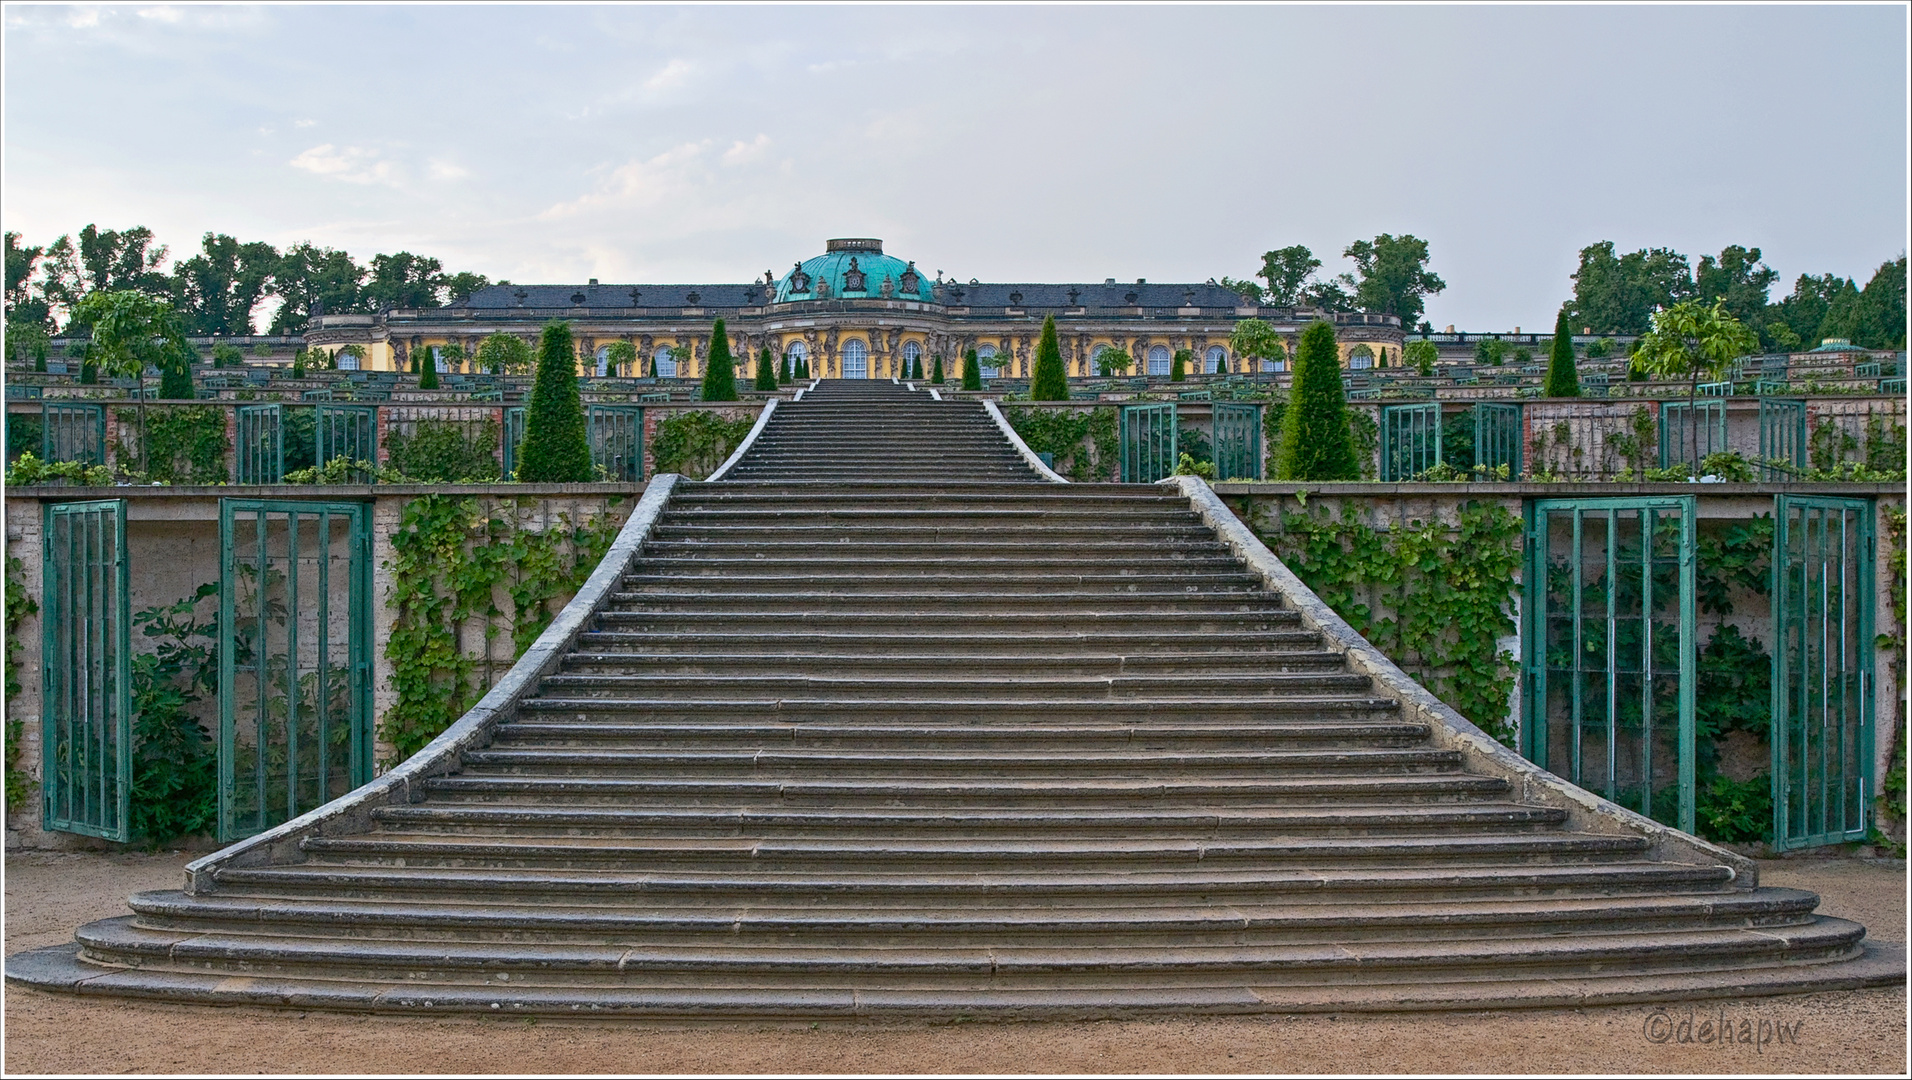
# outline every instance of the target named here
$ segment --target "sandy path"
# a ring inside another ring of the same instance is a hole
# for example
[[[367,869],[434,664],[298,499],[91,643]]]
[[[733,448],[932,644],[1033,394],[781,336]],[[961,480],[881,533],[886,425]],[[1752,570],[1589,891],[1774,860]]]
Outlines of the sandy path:
[[[804,1072],[1409,1072],[1580,1072],[1903,1073],[1907,1064],[1906,992],[1903,988],[1694,1004],[1695,1014],[1798,1025],[1798,1042],[1763,1048],[1652,1043],[1645,1036],[1648,1006],[1384,1016],[1363,1015],[993,1024],[662,1025],[375,1017],[87,1000],[8,987],[5,993],[5,1072],[535,1072],[539,1073]],[[177,887],[187,855],[117,856],[25,854],[6,857],[5,951],[63,942],[80,921],[121,913],[124,894],[141,889]],[[1762,883],[1815,889],[1828,913],[1859,919],[1882,940],[1906,940],[1905,863],[1790,859],[1762,864]]]

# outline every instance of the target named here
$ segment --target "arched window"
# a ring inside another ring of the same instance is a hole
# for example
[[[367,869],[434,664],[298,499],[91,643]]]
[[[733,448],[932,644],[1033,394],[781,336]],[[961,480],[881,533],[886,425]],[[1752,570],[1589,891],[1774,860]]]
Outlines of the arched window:
[[[1261,371],[1265,373],[1278,373],[1287,371],[1287,362],[1285,358],[1277,359],[1263,358],[1261,362]]]
[[[916,341],[908,341],[903,344],[901,353],[904,366],[903,377],[908,378],[913,368],[922,356],[922,347]]]
[[[662,346],[655,351],[653,362],[655,375],[659,377],[676,377],[678,366],[675,359],[674,350],[669,346]]]
[[[1151,376],[1166,376],[1170,374],[1171,362],[1171,352],[1166,346],[1157,345],[1149,348],[1147,364],[1147,374]]]
[[[1205,371],[1210,374],[1226,372],[1228,368],[1228,359],[1226,349],[1219,345],[1207,348],[1205,356]]]
[[[982,345],[977,348],[977,352],[980,374],[982,378],[998,378],[1001,374],[1001,368],[996,364],[997,348],[993,345]]]
[[[345,349],[341,349],[333,354],[337,370],[359,370],[361,362],[357,354]]]
[[[609,358],[610,348],[608,344],[599,347],[596,351],[596,376],[605,378],[609,373]]]
[[[843,378],[867,378],[867,364],[868,352],[867,345],[860,339],[852,338],[845,342],[843,348]]]
[[[1372,348],[1364,344],[1357,344],[1349,352],[1347,366],[1351,369],[1367,369],[1374,367],[1374,352]]]

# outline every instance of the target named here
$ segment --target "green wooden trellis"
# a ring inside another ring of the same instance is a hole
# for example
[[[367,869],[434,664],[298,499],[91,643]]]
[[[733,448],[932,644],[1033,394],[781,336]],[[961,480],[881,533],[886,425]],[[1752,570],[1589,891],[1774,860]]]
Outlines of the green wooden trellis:
[[[590,405],[587,414],[587,427],[593,463],[605,470],[610,480],[615,482],[636,483],[643,481],[643,409],[639,406],[615,405]]]
[[[1473,440],[1475,464],[1491,470],[1503,465],[1508,466],[1509,479],[1518,479],[1522,470],[1522,451],[1524,440],[1521,405],[1517,403],[1478,402],[1473,407]]]
[[[1695,633],[1696,499],[1692,495],[1654,498],[1534,500],[1526,509],[1528,535],[1523,637],[1523,718],[1520,750],[1536,764],[1626,807],[1692,833],[1696,814]]]
[[[235,441],[237,484],[276,484],[282,482],[284,475],[283,423],[280,404],[241,406],[237,409]]]
[[[1438,401],[1419,404],[1384,406],[1379,410],[1381,446],[1380,478],[1384,483],[1410,480],[1439,464],[1442,460],[1441,419]]]
[[[103,405],[54,403],[43,400],[41,408],[42,430],[42,459],[48,462],[61,461],[79,461],[94,465],[104,464],[105,432],[105,410]]]
[[[223,499],[220,511],[219,839],[226,842],[263,831],[321,805],[372,779],[371,620],[371,545],[366,504]]]
[[[526,411],[526,406],[512,406],[504,409],[503,438],[504,442],[502,458],[503,464],[503,475],[506,480],[513,480],[517,465],[518,450],[524,440]]]
[[[1120,448],[1120,478],[1123,483],[1153,483],[1173,474],[1179,460],[1176,404],[1168,403],[1123,406],[1120,412],[1119,436]]]
[[[1770,461],[1779,461],[1801,469],[1807,464],[1807,424],[1806,401],[1799,399],[1762,398],[1759,403],[1759,454],[1762,478],[1769,480],[1785,479],[1790,473],[1764,463]]]
[[[1697,471],[1702,460],[1710,454],[1728,449],[1727,436],[1726,401],[1715,398],[1693,402],[1667,402],[1662,404],[1659,428],[1660,452],[1660,468],[1669,468],[1674,461],[1685,461]],[[1698,427],[1697,460],[1693,456],[1695,423]]]
[[[378,405],[322,405],[315,408],[314,431],[315,435],[314,462],[321,469],[333,458],[343,458],[349,461],[377,462],[378,424]],[[362,478],[362,482],[369,482],[369,478]]]
[[[131,750],[131,653],[129,619],[129,572],[125,547],[125,501],[106,500],[49,504],[43,509],[42,588],[42,765],[43,825],[47,830],[79,833],[123,842],[130,840]]]
[[[1772,761],[1775,847],[1786,849],[1862,840],[1869,834],[1874,731],[1874,538],[1872,504],[1866,500],[1778,495],[1775,507],[1775,545],[1772,559],[1773,665]]]
[[[1258,480],[1262,478],[1262,410],[1259,404],[1215,403],[1212,408],[1214,461],[1217,480],[1242,479]]]

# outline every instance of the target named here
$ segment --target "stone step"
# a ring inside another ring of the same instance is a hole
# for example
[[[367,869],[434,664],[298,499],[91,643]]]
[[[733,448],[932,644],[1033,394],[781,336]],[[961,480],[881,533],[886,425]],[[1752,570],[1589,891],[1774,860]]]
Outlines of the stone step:
[[[1206,748],[1185,750],[1141,748],[1114,750],[1020,748],[1015,750],[792,747],[719,748],[715,747],[647,748],[581,747],[505,747],[465,752],[462,777],[642,779],[660,775],[689,779],[828,776],[832,778],[866,776],[899,779],[983,773],[995,776],[1056,778],[1153,776],[1172,771],[1185,778],[1274,778],[1286,776],[1320,777],[1364,769],[1368,775],[1453,773],[1461,761],[1459,752],[1429,748],[1273,749]]]
[[[1340,653],[1323,650],[1276,653],[1226,653],[1190,654],[1180,657],[1131,657],[1116,655],[1011,654],[879,655],[850,653],[770,653],[716,652],[692,655],[634,651],[572,652],[564,658],[562,670],[567,673],[680,674],[750,673],[768,675],[818,672],[944,676],[960,673],[971,677],[1024,678],[1034,674],[1063,677],[1172,674],[1196,670],[1208,676],[1257,674],[1262,672],[1343,671],[1345,662]]]
[[[885,653],[899,656],[948,658],[1022,650],[1026,655],[1062,658],[1086,655],[1101,656],[1122,648],[1145,649],[1170,662],[1218,651],[1245,658],[1283,656],[1293,651],[1314,649],[1322,643],[1319,633],[1301,629],[1201,631],[1178,630],[1172,637],[1111,627],[1095,633],[1064,634],[1011,628],[985,632],[892,634],[883,639]],[[616,630],[587,630],[579,636],[579,648],[597,652],[628,650],[696,656],[711,651],[773,655],[841,652],[870,645],[868,633],[787,629],[770,638],[755,632],[708,631],[646,632]]]
[[[884,677],[844,674],[765,674],[740,672],[692,675],[585,673],[561,673],[548,676],[540,684],[539,697],[599,698],[660,697],[676,693],[704,700],[724,696],[755,699],[784,694],[842,700],[902,700],[916,695],[942,701],[954,695],[987,694],[999,701],[1125,701],[1140,697],[1158,698],[1169,695],[1183,699],[1278,700],[1297,694],[1359,693],[1372,688],[1369,676],[1347,672],[1272,672],[1238,675],[1133,675],[1021,678],[1010,684],[993,677]]]
[[[751,573],[752,566],[734,566],[727,572],[680,572],[627,575],[620,581],[620,593],[782,593],[875,594],[926,591],[942,595],[1002,592],[1016,588],[1033,593],[1077,592],[1089,594],[1134,593],[1191,595],[1262,593],[1257,580],[1241,573],[1032,574],[1003,571],[973,575],[948,574],[930,575],[887,572],[881,567],[871,567],[866,574],[832,573]]]
[[[1356,719],[1393,718],[1400,706],[1391,698],[1348,696],[1275,697],[1239,700],[1193,697],[1133,697],[1071,700],[996,696],[989,698],[937,698],[931,690],[914,696],[898,693],[886,698],[825,696],[627,697],[539,695],[518,705],[520,716],[600,717],[622,719],[641,715],[652,719],[670,720],[744,714],[760,717],[922,721],[980,717],[1027,721],[1076,717],[1102,721],[1149,718],[1160,722],[1183,716],[1211,721],[1221,717],[1272,720],[1286,717]]]
[[[551,748],[613,745],[627,748],[800,747],[1018,749],[1208,748],[1329,747],[1341,749],[1420,746],[1430,733],[1427,725],[1412,723],[1255,722],[1226,724],[1191,721],[1178,724],[1150,720],[1127,723],[1033,723],[1013,724],[959,723],[854,724],[823,722],[702,722],[571,720],[554,717],[541,720],[513,719],[498,726],[493,735],[493,748],[532,746]]]
[[[710,611],[687,605],[674,610],[649,611],[604,610],[596,616],[601,629],[663,633],[704,630],[777,632],[861,629],[887,637],[911,634],[1020,631],[1053,635],[1080,634],[1091,640],[1110,640],[1097,631],[1113,636],[1143,632],[1172,635],[1201,631],[1267,632],[1299,626],[1299,615],[1291,610],[1205,611],[1124,609],[1105,598],[1095,598],[1104,602],[1092,605],[1045,604],[1046,610],[965,611],[960,608],[930,612],[897,604],[886,610],[842,611],[827,603],[790,606],[781,611]]]

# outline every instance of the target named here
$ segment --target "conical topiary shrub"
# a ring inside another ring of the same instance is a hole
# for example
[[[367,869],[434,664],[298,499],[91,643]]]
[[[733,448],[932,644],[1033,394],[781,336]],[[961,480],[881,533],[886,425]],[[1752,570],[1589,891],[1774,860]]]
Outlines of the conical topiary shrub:
[[[938,353],[933,355],[933,369],[931,375],[931,381],[939,386],[946,382],[942,355]]]
[[[766,346],[760,350],[754,388],[758,390],[773,391],[779,388],[772,356],[770,349]]]
[[[780,382],[787,385],[793,381],[793,371],[791,358],[789,354],[785,353],[781,359],[780,368]]]
[[[719,318],[714,322],[702,388],[701,401],[738,401],[735,384],[735,362],[730,350],[724,319]]]
[[[919,352],[912,358],[910,378],[915,381],[922,381],[924,377],[921,354]]]
[[[1297,350],[1292,392],[1284,416],[1278,478],[1284,480],[1359,480],[1360,470],[1353,448],[1339,360],[1332,324],[1318,320],[1303,332]]]
[[[1069,399],[1069,392],[1055,328],[1053,315],[1045,318],[1037,348],[1030,391],[1030,399],[1041,401],[1065,401]]]
[[[534,385],[526,413],[526,427],[519,455],[518,480],[529,483],[555,483],[588,482],[596,480],[578,385],[575,350],[568,323],[554,322],[543,328]]]
[[[1544,397],[1579,397],[1580,392],[1567,312],[1564,306],[1557,317],[1549,364],[1543,390]]]
[[[976,350],[972,348],[965,351],[961,385],[963,390],[982,390],[982,383],[979,362]]]
[[[1173,382],[1185,381],[1190,354],[1189,350],[1179,349],[1174,352],[1172,357],[1169,378]]]
[[[440,385],[437,370],[437,363],[429,347],[422,347],[415,351],[414,367],[420,372],[419,389],[437,389]]]

